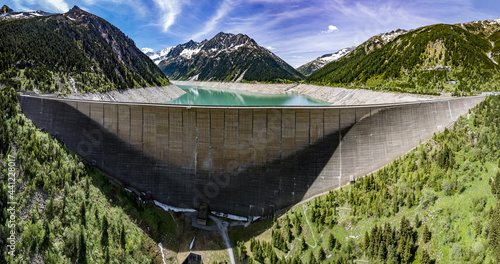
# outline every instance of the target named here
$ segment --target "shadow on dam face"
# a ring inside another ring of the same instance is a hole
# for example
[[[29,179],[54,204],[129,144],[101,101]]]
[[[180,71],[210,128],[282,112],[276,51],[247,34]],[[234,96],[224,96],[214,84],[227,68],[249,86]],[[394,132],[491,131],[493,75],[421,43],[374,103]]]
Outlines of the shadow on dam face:
[[[67,100],[29,96],[19,96],[22,112],[38,126],[53,134],[71,150],[114,178],[144,193],[150,193],[152,198],[168,205],[187,208],[198,208],[200,202],[207,202],[212,210],[244,216],[263,216],[349,183],[351,179],[360,177],[383,166],[451,124],[461,115],[484,98],[476,97],[420,103],[360,107],[260,108],[213,108],[141,104],[132,104]]]

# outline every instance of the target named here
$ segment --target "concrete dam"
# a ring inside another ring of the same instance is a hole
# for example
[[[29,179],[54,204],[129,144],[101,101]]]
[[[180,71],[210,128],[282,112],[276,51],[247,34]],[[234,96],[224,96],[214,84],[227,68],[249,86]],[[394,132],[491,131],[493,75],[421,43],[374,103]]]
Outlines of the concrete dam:
[[[74,100],[37,96],[19,95],[22,112],[37,125],[54,135],[71,150],[109,175],[158,201],[172,206],[198,209],[200,202],[207,202],[211,210],[245,216],[269,215],[280,209],[289,207],[301,201],[337,188],[384,166],[453,123],[485,97],[474,97],[396,104],[341,107],[336,106],[304,107],[215,107]]]

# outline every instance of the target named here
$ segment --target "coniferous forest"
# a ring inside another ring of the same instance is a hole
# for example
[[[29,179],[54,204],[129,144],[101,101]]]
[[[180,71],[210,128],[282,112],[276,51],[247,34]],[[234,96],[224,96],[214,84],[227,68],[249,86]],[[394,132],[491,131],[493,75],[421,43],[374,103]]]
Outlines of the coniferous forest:
[[[59,93],[103,91],[151,86],[162,86],[168,84],[168,80],[158,67],[134,45],[134,42],[127,37],[118,29],[103,19],[83,11],[76,7],[65,14],[43,17],[0,22],[0,83],[9,83],[17,85],[20,89],[27,90],[36,89],[43,93]]]
[[[438,24],[420,28],[399,36],[387,44],[382,45],[379,37],[375,36],[359,46],[349,54],[342,58],[327,65],[307,78],[306,82],[319,85],[354,87],[378,90],[431,94],[449,93],[455,95],[470,95],[485,91],[497,91],[500,78],[499,55],[500,43],[500,29],[498,24],[487,21],[480,21],[457,25]],[[491,58],[487,57],[490,52]]]

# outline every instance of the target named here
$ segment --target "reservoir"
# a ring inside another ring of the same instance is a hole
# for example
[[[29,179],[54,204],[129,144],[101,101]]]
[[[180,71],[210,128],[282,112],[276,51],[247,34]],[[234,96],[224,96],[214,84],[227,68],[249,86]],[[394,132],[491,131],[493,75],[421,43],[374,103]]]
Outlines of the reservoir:
[[[298,94],[266,94],[226,89],[220,89],[208,87],[185,85],[176,85],[187,93],[178,98],[165,103],[170,104],[201,105],[236,106],[321,106],[330,105],[330,103],[313,99],[309,97]]]

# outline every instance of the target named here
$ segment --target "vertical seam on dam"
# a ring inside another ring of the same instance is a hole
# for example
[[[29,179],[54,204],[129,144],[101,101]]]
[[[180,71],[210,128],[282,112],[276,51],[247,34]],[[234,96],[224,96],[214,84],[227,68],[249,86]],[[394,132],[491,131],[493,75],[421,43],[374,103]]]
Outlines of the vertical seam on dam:
[[[453,121],[454,120],[452,114],[450,103],[450,101],[448,101],[448,107],[451,121]]]
[[[341,118],[341,109],[337,110],[339,111],[339,164],[340,162],[339,169],[339,186],[341,186],[342,172],[342,135]]]

